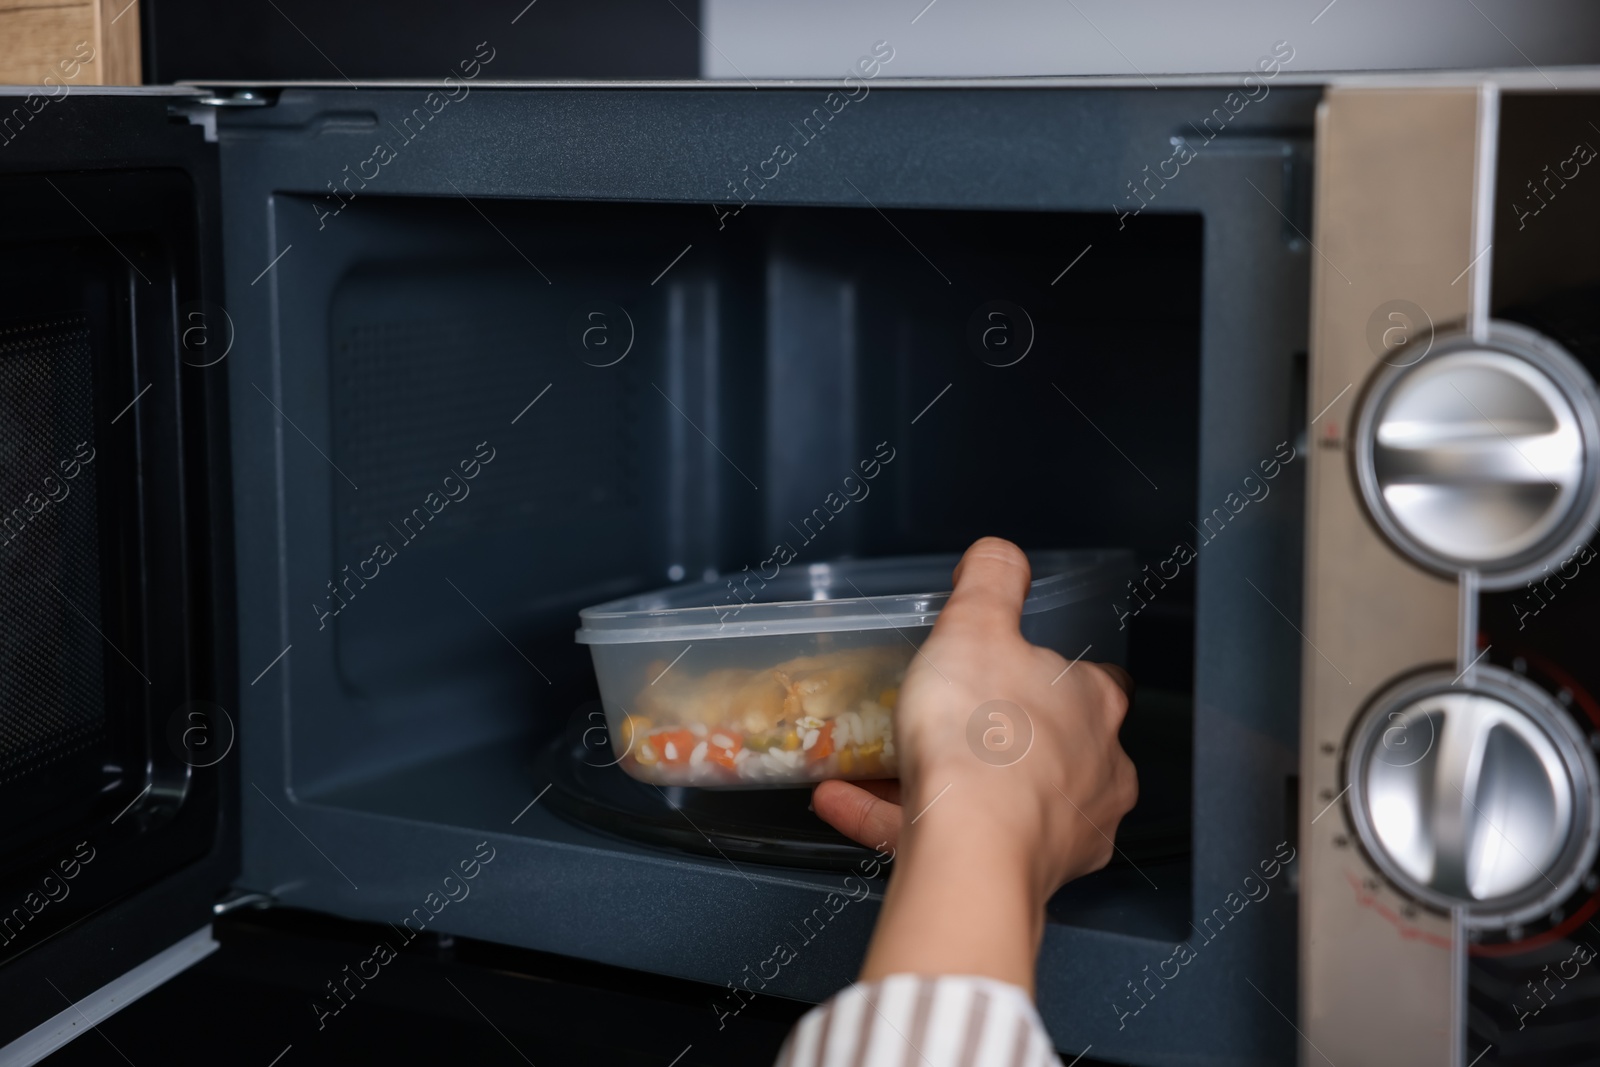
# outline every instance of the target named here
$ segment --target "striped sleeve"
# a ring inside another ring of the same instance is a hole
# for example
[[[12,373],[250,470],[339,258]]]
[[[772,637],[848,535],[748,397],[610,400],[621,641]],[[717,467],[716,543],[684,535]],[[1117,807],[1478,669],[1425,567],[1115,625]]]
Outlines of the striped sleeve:
[[[972,976],[924,976],[907,974],[890,976],[878,982],[853,985],[807,1013],[793,1029],[780,1052],[777,1067],[1057,1067],[1060,1063],[1033,1003],[1022,989],[996,980]]]

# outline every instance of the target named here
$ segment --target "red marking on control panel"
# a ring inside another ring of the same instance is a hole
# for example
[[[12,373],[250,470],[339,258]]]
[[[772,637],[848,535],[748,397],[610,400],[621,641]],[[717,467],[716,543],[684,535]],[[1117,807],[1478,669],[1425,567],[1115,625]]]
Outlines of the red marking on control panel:
[[[1592,897],[1572,915],[1553,928],[1519,941],[1500,944],[1468,944],[1468,956],[1504,957],[1525,953],[1546,944],[1566,938],[1600,909],[1600,895]],[[1421,940],[1436,947],[1448,949],[1452,947],[1451,939],[1424,931],[1406,922],[1404,918],[1380,900],[1376,892],[1366,889],[1356,874],[1346,871],[1346,875],[1354,892],[1358,905],[1372,910],[1394,926],[1404,940]]]
[[[1427,932],[1407,923],[1398,913],[1379,900],[1376,893],[1364,887],[1360,878],[1352,872],[1346,871],[1347,878],[1356,895],[1357,904],[1370,909],[1394,926],[1404,940],[1421,940],[1433,946],[1448,949],[1452,948],[1452,939]]]

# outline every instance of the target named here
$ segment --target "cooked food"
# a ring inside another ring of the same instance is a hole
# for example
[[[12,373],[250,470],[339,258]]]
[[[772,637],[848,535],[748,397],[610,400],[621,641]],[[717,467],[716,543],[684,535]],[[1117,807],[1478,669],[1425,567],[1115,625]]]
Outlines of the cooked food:
[[[796,658],[766,669],[717,669],[697,675],[659,661],[645,672],[655,680],[640,691],[615,743],[624,751],[623,766],[635,777],[660,784],[733,785],[782,779],[865,778],[891,777],[897,772],[891,729],[892,713],[912,650],[909,645],[844,650]]]

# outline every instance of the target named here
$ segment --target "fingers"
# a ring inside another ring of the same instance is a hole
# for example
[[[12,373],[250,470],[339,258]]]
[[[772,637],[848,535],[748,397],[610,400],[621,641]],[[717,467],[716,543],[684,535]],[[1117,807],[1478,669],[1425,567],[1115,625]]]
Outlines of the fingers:
[[[821,782],[814,791],[812,804],[817,815],[845,836],[867,847],[877,848],[886,844],[891,848],[897,848],[903,820],[902,809],[898,804],[882,799],[858,785],[835,780]]]
[[[1096,665],[1110,677],[1122,690],[1125,695],[1131,698],[1133,694],[1134,684],[1132,677],[1125,669],[1115,664],[1107,663],[1097,663]]]
[[[1121,752],[1119,745],[1118,775],[1120,795],[1125,814],[1137,805],[1140,792],[1137,767],[1125,752]]]
[[[967,640],[985,634],[1018,632],[1022,606],[1029,589],[1032,574],[1026,555],[1013,543],[997,537],[984,537],[970,546],[955,569],[953,591],[935,626],[935,634],[958,633]]]

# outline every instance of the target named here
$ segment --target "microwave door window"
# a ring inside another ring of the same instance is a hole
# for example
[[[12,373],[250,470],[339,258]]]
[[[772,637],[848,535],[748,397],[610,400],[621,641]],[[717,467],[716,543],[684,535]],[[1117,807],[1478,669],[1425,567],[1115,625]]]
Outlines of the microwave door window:
[[[0,792],[20,803],[27,818],[8,819],[7,838],[40,829],[37,820],[52,813],[38,806],[89,787],[92,795],[121,771],[108,714],[103,658],[109,653],[98,631],[104,630],[94,425],[94,337],[89,315],[71,310],[0,324],[0,532],[0,704]]]

